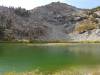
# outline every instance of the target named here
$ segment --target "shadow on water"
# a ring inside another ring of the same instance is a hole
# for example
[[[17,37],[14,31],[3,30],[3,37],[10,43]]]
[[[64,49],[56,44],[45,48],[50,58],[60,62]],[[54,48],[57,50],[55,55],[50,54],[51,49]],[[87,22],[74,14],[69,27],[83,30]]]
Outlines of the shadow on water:
[[[0,58],[2,56],[4,52],[2,52],[6,49],[5,48],[3,44],[0,44]]]

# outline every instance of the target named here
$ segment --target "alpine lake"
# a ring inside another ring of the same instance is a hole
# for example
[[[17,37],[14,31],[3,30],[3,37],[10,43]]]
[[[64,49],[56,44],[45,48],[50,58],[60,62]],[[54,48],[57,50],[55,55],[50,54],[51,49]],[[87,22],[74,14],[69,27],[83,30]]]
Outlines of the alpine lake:
[[[84,67],[93,68],[100,65],[100,44],[98,43],[95,44],[91,43],[82,43],[84,44],[78,43],[78,44],[76,43],[72,44],[74,43],[68,44],[66,43],[62,45],[58,44],[48,44],[50,43],[42,44],[35,44],[19,43],[0,43],[0,73],[16,71],[17,72],[28,72],[33,71],[37,69],[43,72],[53,72],[66,69],[69,69],[73,67]]]

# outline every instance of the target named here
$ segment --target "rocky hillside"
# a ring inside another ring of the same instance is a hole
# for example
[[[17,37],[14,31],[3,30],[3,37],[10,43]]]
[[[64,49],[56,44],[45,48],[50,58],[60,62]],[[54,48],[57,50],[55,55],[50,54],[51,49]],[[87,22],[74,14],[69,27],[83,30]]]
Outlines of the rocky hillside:
[[[64,41],[75,40],[79,41],[81,40],[87,40],[87,38],[90,40],[92,39],[88,37],[91,35],[92,37],[92,33],[97,37],[98,37],[100,41],[100,36],[98,34],[100,34],[99,30],[100,28],[100,7],[99,7],[92,9],[80,9],[73,6],[68,5],[68,4],[57,2],[53,2],[53,3],[30,10],[28,10],[21,8],[5,7],[1,6],[0,9],[0,40],[35,40],[53,41]],[[95,32],[97,29],[98,31],[97,34]],[[85,39],[83,37],[83,36],[86,37]],[[88,33],[87,34],[87,35],[84,34]],[[94,40],[96,40],[95,38]]]

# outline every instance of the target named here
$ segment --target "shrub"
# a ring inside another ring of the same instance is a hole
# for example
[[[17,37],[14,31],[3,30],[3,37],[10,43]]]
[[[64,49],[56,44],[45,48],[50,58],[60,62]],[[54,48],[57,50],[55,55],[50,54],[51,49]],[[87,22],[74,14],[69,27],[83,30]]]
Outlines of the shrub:
[[[88,20],[83,20],[85,21],[81,21],[75,28],[75,31],[79,33],[81,33],[85,32],[89,30],[92,30],[97,28],[97,24],[95,22]]]
[[[15,14],[20,16],[23,17],[29,17],[30,16],[30,12],[27,10],[20,7],[15,9]]]
[[[92,9],[94,11],[100,11],[100,6],[97,7]]]
[[[6,41],[10,41],[14,40],[13,31],[8,29],[5,29],[4,34],[4,38],[2,39]]]

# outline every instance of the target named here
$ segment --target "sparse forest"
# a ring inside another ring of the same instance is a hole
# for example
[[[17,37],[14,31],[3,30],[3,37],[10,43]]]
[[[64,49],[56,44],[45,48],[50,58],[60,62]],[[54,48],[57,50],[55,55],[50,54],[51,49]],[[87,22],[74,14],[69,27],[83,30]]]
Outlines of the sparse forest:
[[[78,34],[86,32],[89,30],[98,29],[100,28],[100,7],[95,8],[87,10],[83,9],[84,10],[65,4],[66,3],[61,3],[57,2],[57,3],[54,2],[50,4],[45,6],[39,7],[36,8],[31,10],[27,10],[23,8],[19,7],[18,8],[8,7],[10,8],[1,6],[0,9],[0,40],[12,41],[13,40],[61,40],[59,39],[53,38],[53,36],[61,37],[60,35],[64,35],[67,35],[67,36],[63,38],[66,38],[68,35],[70,33],[77,32]],[[63,28],[61,29],[58,30],[59,32],[53,32],[54,26],[57,30],[57,27]],[[60,33],[61,34],[59,35],[55,35],[53,34],[58,34]],[[65,40],[70,40],[68,39],[67,39]],[[55,10],[56,8],[56,12]],[[64,34],[63,32],[64,30]],[[66,34],[65,33],[66,31]]]

